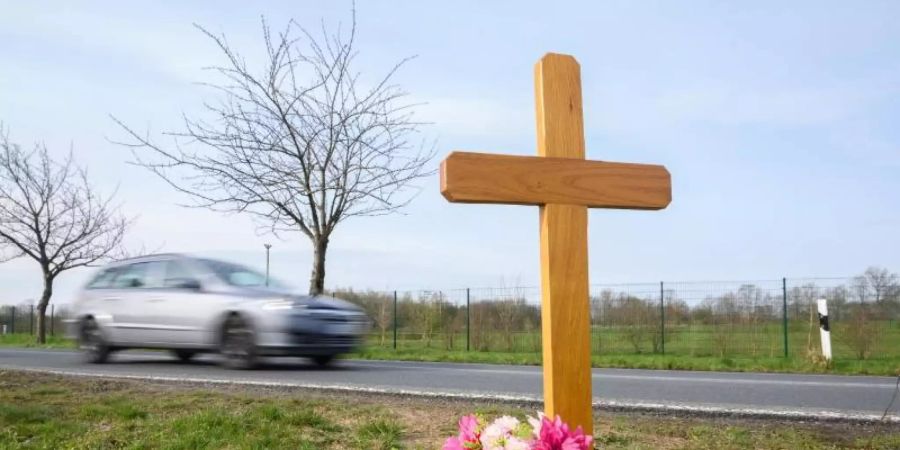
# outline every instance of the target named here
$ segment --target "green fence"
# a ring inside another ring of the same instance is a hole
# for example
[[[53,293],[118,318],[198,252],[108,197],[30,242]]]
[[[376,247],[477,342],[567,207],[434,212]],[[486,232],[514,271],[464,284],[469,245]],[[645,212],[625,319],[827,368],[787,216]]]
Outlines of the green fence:
[[[879,286],[862,277],[710,282],[663,282],[592,286],[590,298],[592,333],[592,351],[596,354],[655,354],[728,357],[777,357],[819,354],[819,320],[816,309],[816,299],[828,299],[834,357],[862,359],[900,358],[900,286]],[[388,348],[496,352],[540,352],[540,289],[533,287],[375,292],[371,291],[336,290],[333,294],[361,305],[373,319],[375,325],[368,344]]]
[[[874,277],[869,275],[849,278],[824,278],[702,282],[659,282],[590,286],[590,307],[592,352],[597,355],[663,354],[670,355],[764,358],[820,354],[819,327],[816,299],[827,299],[830,316],[833,355],[840,359],[900,359],[900,284],[896,276]],[[387,349],[409,350],[422,349],[479,352],[536,353],[541,351],[540,289],[533,287],[504,287],[440,290],[380,291],[337,290],[330,294],[355,302],[364,308],[375,323],[366,344]],[[36,311],[32,305],[0,306],[0,333],[36,333]],[[48,334],[62,334],[65,311],[52,304],[48,311]]]
[[[0,334],[11,334],[15,333],[37,335],[37,308],[33,305],[23,304],[21,305],[8,305],[0,306]],[[58,308],[52,304],[47,307],[47,335],[53,336],[57,334],[62,335],[65,333],[63,321],[67,313],[66,308]]]

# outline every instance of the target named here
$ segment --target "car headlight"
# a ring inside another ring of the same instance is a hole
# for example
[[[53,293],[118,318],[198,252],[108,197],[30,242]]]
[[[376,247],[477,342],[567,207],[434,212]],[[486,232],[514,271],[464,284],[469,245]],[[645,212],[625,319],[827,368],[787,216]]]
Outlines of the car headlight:
[[[296,303],[292,301],[288,300],[277,300],[273,301],[267,302],[262,305],[262,309],[267,310],[283,310],[298,309],[302,309],[306,308],[306,305]]]

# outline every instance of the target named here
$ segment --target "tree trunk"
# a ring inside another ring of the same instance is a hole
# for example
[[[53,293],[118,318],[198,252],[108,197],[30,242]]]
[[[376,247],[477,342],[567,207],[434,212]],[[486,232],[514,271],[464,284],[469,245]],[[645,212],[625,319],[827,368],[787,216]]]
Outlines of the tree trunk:
[[[46,311],[52,294],[53,286],[53,278],[50,274],[44,273],[44,288],[37,308],[38,312],[37,319],[37,327],[38,331],[37,336],[37,342],[42,344],[46,342]]]
[[[328,243],[328,237],[319,237],[318,239],[312,238],[314,250],[313,264],[310,282],[309,293],[311,295],[321,295],[324,291],[325,268],[326,254]]]

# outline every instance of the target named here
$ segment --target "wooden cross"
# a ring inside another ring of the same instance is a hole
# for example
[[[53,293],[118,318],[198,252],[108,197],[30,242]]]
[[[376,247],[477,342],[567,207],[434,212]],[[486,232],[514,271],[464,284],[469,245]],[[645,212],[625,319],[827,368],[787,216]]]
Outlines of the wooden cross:
[[[664,166],[593,161],[585,161],[585,153],[579,64],[572,56],[549,53],[535,65],[535,87],[538,143],[538,157],[459,152],[452,152],[441,164],[441,193],[450,202],[536,205],[540,207],[540,240],[542,303],[541,309],[543,353],[545,414],[551,417],[559,415],[572,426],[582,426],[586,433],[592,433],[592,402],[587,231],[587,208],[663,209],[672,201],[670,175]]]

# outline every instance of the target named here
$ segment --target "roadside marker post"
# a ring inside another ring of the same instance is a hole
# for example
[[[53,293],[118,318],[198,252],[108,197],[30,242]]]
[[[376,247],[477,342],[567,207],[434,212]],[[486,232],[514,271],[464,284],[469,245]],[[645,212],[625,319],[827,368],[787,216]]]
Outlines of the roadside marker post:
[[[830,327],[826,299],[817,299],[817,305],[820,328],[821,347],[823,356],[829,363],[832,359],[832,354],[830,332]]]

